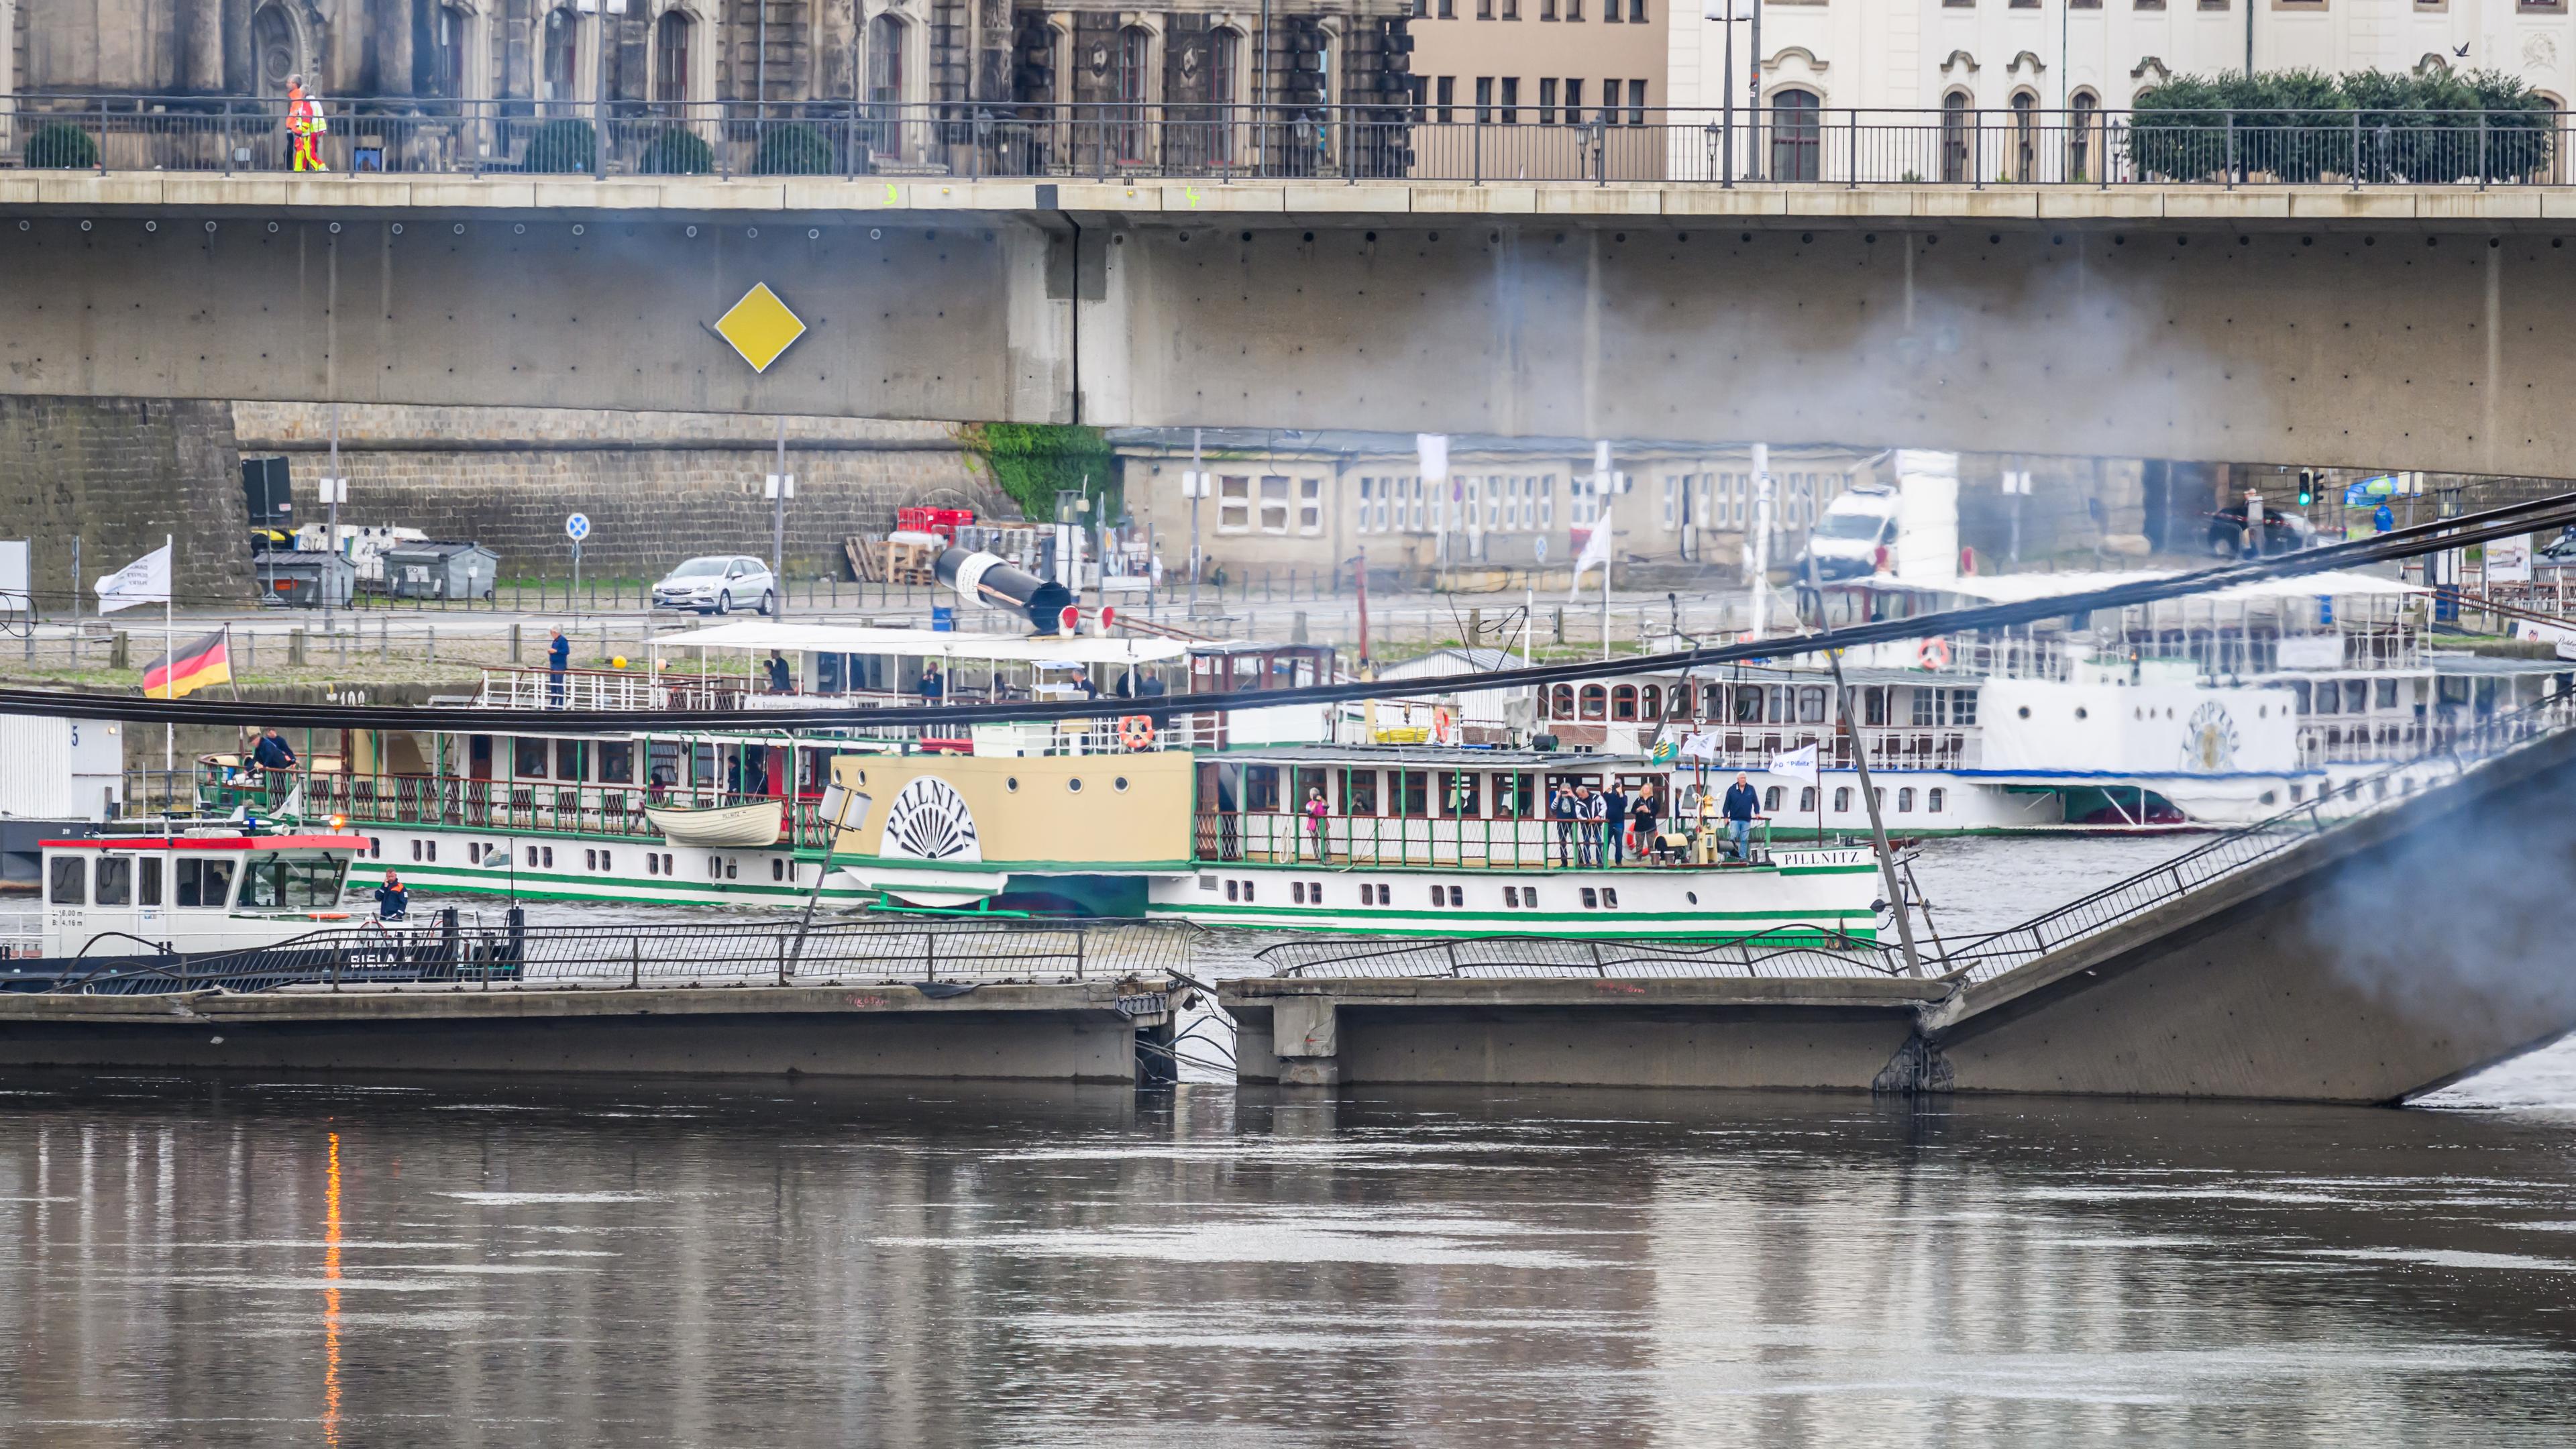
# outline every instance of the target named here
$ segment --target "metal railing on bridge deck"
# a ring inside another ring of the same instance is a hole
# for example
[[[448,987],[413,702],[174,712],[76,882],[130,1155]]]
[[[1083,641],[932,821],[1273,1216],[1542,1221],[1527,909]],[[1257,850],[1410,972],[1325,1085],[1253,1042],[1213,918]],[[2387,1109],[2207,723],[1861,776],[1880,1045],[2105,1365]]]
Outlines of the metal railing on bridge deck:
[[[1281,977],[1521,979],[1574,977],[1637,978],[1904,976],[1902,953],[1852,937],[1817,945],[1818,930],[1809,926],[1785,926],[1722,942],[1630,942],[1494,936],[1441,941],[1336,938],[1288,941],[1256,952],[1256,957]]]
[[[333,174],[946,177],[1024,179],[1366,180],[1747,183],[2117,186],[2167,185],[2516,186],[2568,184],[2568,120],[2553,111],[1827,109],[1790,102],[1734,117],[1722,109],[1548,104],[1501,106],[711,102],[323,99],[316,151]],[[0,165],[96,172],[283,172],[295,166],[282,98],[16,95],[0,97]]]
[[[722,922],[531,925],[500,912],[468,920],[444,910],[417,922],[320,931],[273,946],[218,953],[63,962],[48,990],[69,994],[147,994],[208,989],[255,991],[300,987],[344,990],[437,983],[470,989],[496,987],[611,989],[700,985],[1054,982],[1138,980],[1151,983],[1187,973],[1193,936],[1188,928],[1138,922],[1082,923],[826,920],[802,931],[794,915]]]

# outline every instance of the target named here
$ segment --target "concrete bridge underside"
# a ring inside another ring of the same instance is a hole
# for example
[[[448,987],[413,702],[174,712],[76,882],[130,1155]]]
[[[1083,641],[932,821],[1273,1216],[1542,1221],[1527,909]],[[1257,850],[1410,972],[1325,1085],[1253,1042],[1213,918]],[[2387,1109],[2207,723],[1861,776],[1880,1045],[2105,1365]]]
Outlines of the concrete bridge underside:
[[[0,174],[0,386],[10,393],[714,410],[922,419],[1280,426],[1884,445],[2560,475],[2568,471],[2550,421],[2576,391],[2576,195],[2528,190],[1781,188],[1028,183],[89,176]],[[708,330],[754,282],[768,282],[813,329],[762,375]]]

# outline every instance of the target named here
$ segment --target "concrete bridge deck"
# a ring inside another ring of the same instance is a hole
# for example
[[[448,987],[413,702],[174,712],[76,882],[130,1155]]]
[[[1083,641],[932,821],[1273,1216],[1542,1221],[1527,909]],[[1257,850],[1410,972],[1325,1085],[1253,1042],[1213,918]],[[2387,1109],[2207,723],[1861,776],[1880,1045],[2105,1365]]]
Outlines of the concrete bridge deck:
[[[1240,1023],[1239,1078],[1296,1085],[1415,1083],[2059,1093],[2383,1103],[2400,1101],[2576,1030],[2576,955],[2567,950],[2567,884],[2576,878],[2576,730],[2562,729],[2393,808],[2364,815],[1988,979],[1954,978],[1424,980],[1261,978],[1223,982],[1220,1001]]]
[[[1329,428],[1883,445],[2559,476],[2568,472],[2553,424],[2576,383],[2576,191],[2539,187],[2111,187],[1360,182],[349,176],[0,170],[0,388],[16,394],[664,409],[913,419]],[[744,363],[709,328],[755,282],[781,295],[811,329],[763,373]]]

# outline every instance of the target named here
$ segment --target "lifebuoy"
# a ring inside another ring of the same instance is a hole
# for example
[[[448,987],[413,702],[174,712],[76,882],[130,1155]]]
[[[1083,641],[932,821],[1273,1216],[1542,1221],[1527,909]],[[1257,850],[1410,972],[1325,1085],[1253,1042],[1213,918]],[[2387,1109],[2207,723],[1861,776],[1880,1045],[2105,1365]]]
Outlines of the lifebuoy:
[[[1945,639],[1936,636],[1924,639],[1918,649],[1918,659],[1922,668],[1935,670],[1947,668],[1951,661],[1951,652]]]
[[[1122,746],[1133,751],[1140,751],[1151,747],[1155,738],[1155,728],[1150,716],[1131,715],[1120,718],[1118,722],[1119,739]]]

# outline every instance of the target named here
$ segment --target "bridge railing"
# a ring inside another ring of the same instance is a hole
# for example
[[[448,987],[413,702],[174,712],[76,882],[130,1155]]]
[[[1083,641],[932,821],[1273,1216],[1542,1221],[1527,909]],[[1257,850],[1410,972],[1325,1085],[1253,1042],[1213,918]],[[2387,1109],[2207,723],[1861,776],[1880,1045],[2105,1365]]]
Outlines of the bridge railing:
[[[1329,938],[1293,940],[1263,949],[1255,956],[1279,977],[1357,979],[1703,978],[1707,977],[1788,978],[1904,975],[1902,953],[1861,938],[1837,937],[1808,926],[1785,926],[1719,942],[1645,942],[1497,936],[1445,940]]]
[[[1942,958],[1947,979],[1985,981],[2171,902],[2356,819],[2407,806],[2428,774],[2446,766],[2456,775],[2576,723],[2576,692],[2560,691],[2518,710],[2500,713],[2447,732],[2441,745],[2397,764],[2326,787],[2319,794],[2260,821],[2214,837],[2179,856],[2003,931],[1953,944]]]
[[[2562,185],[2570,182],[2568,121],[2551,111],[1774,109],[1758,112],[1590,104],[1543,94],[1513,105],[895,104],[622,101],[572,105],[521,100],[323,101],[309,154],[333,174],[945,177],[1028,179],[1243,179],[1640,182],[2084,186],[2176,185]],[[285,103],[279,98],[0,96],[0,166],[94,171],[281,172],[299,168]]]

